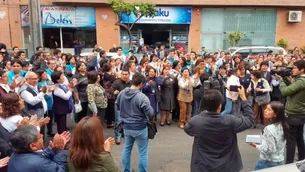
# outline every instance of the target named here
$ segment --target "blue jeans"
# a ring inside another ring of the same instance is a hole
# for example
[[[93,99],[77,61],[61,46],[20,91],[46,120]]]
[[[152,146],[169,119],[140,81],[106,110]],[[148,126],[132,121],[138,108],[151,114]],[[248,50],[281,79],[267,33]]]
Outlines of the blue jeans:
[[[116,104],[115,107],[115,127],[119,124],[121,120],[120,117],[120,112],[121,111],[117,110]],[[116,139],[120,139],[121,137],[121,133],[119,133],[115,131],[114,130],[115,138]]]
[[[224,111],[220,113],[222,114],[220,115],[225,115],[232,114],[235,108],[234,104],[232,100],[233,99],[227,98],[226,97],[226,102]]]
[[[194,100],[192,103],[192,108],[191,117],[195,116],[200,113],[200,108],[199,110],[200,106],[200,102]]]
[[[138,169],[139,167],[138,172],[147,172],[148,156],[148,128],[146,127],[145,129],[139,130],[124,130],[124,147],[122,155],[122,158],[123,172],[131,172],[131,154],[134,142],[136,142],[140,156],[139,155]]]
[[[267,168],[279,166],[284,164],[283,160],[282,162],[273,162],[260,159],[257,163],[254,170],[259,170]]]

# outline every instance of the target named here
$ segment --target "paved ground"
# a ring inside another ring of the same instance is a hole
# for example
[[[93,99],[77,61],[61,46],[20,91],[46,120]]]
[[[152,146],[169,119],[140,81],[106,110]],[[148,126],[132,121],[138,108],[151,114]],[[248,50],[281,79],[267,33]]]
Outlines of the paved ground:
[[[190,162],[193,138],[185,134],[183,130],[179,129],[174,122],[172,126],[158,127],[159,132],[154,140],[150,140],[149,145],[149,163],[148,168],[150,172],[190,172]],[[241,172],[247,172],[252,171],[258,159],[259,155],[256,149],[245,143],[245,139],[247,134],[258,134],[262,131],[262,126],[260,126],[256,129],[250,129],[242,133],[238,134],[238,142],[243,162],[244,168]],[[112,154],[121,166],[121,155],[123,147],[123,144],[117,146],[113,146],[112,150]],[[132,166],[137,172],[138,153],[136,144],[133,149],[132,158]],[[113,137],[113,129],[105,129],[105,138]],[[69,120],[69,127],[72,128],[74,127],[74,123]]]

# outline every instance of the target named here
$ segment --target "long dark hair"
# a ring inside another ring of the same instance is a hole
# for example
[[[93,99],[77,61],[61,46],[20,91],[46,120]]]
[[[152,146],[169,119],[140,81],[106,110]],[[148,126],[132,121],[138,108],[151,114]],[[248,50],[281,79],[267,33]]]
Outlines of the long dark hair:
[[[180,57],[183,62],[183,64],[181,64],[181,68],[185,68],[187,64],[187,61],[185,57]]]
[[[272,124],[277,124],[275,123],[281,124],[283,129],[284,137],[283,139],[286,140],[288,138],[289,132],[289,127],[286,121],[286,119],[284,109],[285,109],[283,104],[281,102],[277,101],[273,101],[271,102],[270,103],[271,109],[273,110],[276,115],[275,119],[273,120]]]

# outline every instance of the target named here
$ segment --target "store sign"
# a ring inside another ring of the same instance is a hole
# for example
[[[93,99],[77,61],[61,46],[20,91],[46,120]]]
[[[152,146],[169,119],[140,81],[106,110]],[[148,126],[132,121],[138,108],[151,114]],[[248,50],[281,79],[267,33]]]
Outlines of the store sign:
[[[43,6],[42,8],[41,6],[42,22],[42,27],[45,28],[68,27],[85,28],[94,28],[96,27],[96,23],[95,8],[91,7],[82,7],[62,6]],[[30,19],[29,18],[29,11],[28,6],[22,6],[21,8],[21,12],[22,26],[25,27],[29,26]]]
[[[142,24],[140,23],[153,24],[191,24],[192,16],[192,8],[190,7],[156,7],[155,16],[151,18],[149,17],[143,17],[136,22],[137,23]],[[136,21],[137,20],[136,16],[132,13],[130,16],[124,15],[122,17],[122,23],[132,23]]]
[[[42,16],[43,20],[42,21],[42,25],[46,27],[75,27],[76,25],[75,19],[76,9],[75,7],[57,7],[54,6],[50,7],[43,7],[42,10]]]

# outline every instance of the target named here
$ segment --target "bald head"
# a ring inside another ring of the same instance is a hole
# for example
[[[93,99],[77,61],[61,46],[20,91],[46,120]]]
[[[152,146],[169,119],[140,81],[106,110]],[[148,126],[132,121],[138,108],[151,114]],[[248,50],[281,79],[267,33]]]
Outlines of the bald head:
[[[34,72],[30,71],[28,71],[25,76],[25,79],[31,78],[32,76],[36,76],[38,75]]]

